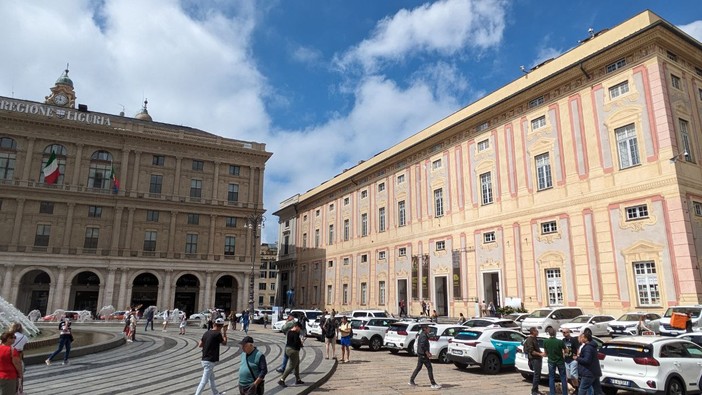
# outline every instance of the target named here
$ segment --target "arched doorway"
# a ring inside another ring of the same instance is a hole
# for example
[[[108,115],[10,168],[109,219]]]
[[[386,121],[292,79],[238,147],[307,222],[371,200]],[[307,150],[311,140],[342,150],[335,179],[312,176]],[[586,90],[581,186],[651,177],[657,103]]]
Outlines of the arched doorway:
[[[75,276],[72,281],[69,302],[70,307],[71,305],[73,310],[88,310],[92,312],[94,317],[96,315],[98,308],[98,302],[100,283],[98,275],[90,271],[84,271]]]
[[[215,308],[225,309],[227,316],[232,309],[236,310],[237,304],[237,292],[238,284],[232,275],[225,275],[217,279],[215,295]]]
[[[33,270],[23,275],[19,283],[19,289],[16,306],[19,310],[26,314],[35,309],[39,310],[43,315],[47,314],[48,300],[51,284],[50,276],[44,270]]]
[[[199,301],[198,299],[200,283],[197,277],[191,274],[185,274],[177,279],[174,302],[174,307],[186,312],[188,316],[198,311]]]
[[[141,310],[142,310],[151,305],[156,305],[158,296],[158,288],[159,282],[156,276],[150,273],[142,273],[135,278],[133,282],[131,305],[132,307],[142,305]]]

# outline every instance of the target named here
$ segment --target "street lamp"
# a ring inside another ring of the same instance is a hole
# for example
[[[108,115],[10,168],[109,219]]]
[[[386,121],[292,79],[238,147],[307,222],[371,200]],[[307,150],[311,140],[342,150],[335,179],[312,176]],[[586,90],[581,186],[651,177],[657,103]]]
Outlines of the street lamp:
[[[249,285],[249,309],[250,319],[253,319],[254,309],[254,281],[255,275],[256,253],[258,245],[257,240],[259,236],[258,231],[264,227],[265,218],[262,213],[257,213],[255,212],[247,216],[245,227],[251,230],[252,250],[252,254],[251,269]]]

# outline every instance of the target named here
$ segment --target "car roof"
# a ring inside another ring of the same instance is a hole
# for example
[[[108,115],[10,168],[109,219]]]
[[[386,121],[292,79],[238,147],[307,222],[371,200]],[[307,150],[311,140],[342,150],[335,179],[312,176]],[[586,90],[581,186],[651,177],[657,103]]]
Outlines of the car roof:
[[[503,321],[512,321],[514,320],[497,317],[474,317],[469,319],[468,319],[465,321],[480,320],[484,320],[496,322]]]
[[[462,326],[458,324],[430,324],[427,326],[431,327],[435,327],[438,329],[444,329],[452,327],[455,327],[462,328]]]
[[[479,332],[487,333],[497,331],[507,331],[521,334],[525,336],[527,336],[517,330],[510,328],[486,328],[482,327],[476,328],[470,328],[466,327],[466,329],[461,331],[462,332],[472,331]]]
[[[674,337],[647,336],[624,336],[626,337],[613,338],[604,343],[607,344],[623,343],[638,344],[649,344],[662,343],[672,341],[677,341],[681,340]]]

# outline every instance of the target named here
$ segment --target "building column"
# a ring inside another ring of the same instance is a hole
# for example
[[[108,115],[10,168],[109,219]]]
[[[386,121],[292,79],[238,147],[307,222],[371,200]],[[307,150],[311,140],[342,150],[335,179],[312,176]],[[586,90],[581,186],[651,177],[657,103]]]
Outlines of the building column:
[[[212,255],[214,255],[214,251],[215,231],[215,225],[217,217],[216,215],[210,215],[210,228],[208,238],[208,259],[211,259]]]
[[[35,137],[28,137],[28,143],[26,152],[25,161],[22,174],[22,181],[29,181],[30,172],[32,161],[33,153],[34,149]],[[38,177],[37,180],[38,182]]]
[[[171,211],[171,218],[169,232],[168,244],[168,248],[167,252],[169,257],[173,257],[175,245],[175,238],[176,226],[178,211]]]
[[[55,288],[53,293],[54,293],[53,307],[49,310],[53,311],[57,309],[65,309],[68,307],[64,305],[64,291],[66,287],[65,280],[65,276],[66,266],[59,266],[59,273]]]
[[[182,157],[178,156],[176,158],[175,176],[173,186],[174,184],[173,196],[178,197],[180,196],[180,181],[181,173]]]
[[[128,207],[128,218],[127,227],[126,231],[125,236],[124,248],[128,255],[131,248],[131,243],[133,236],[132,232],[133,230],[133,226],[135,207]]]
[[[264,181],[264,176],[265,168],[260,166],[259,171],[259,179],[257,193],[255,198],[256,200],[256,204],[260,203],[260,206],[263,207],[263,202],[259,201],[259,197],[262,198],[263,185]],[[394,189],[392,188],[387,188],[390,189]]]
[[[134,153],[135,153],[133,173],[131,182],[130,195],[132,197],[136,197],[138,187],[138,183],[140,163],[140,157],[141,151],[135,150]]]
[[[237,311],[243,311],[244,309],[248,309],[248,285],[247,276],[245,273],[241,282],[239,285],[238,290],[237,307]]]
[[[221,166],[221,162],[215,160],[214,165],[215,165],[214,170],[214,179],[212,191],[212,195],[211,197],[213,201],[215,201],[219,200],[218,195],[219,173],[220,168]]]
[[[126,184],[128,180],[128,175],[127,177],[129,160],[130,149],[125,147],[122,151],[122,157],[120,171],[120,176],[119,180],[125,187],[121,188],[122,189],[118,192],[122,195],[126,195]]]
[[[116,309],[119,310],[123,309],[126,305],[125,301],[127,297],[126,295],[127,289],[127,277],[129,269],[126,268],[121,269],[120,282],[119,292],[118,299],[118,306],[116,306]]]
[[[212,271],[207,269],[206,273],[205,286],[205,299],[204,303],[206,308],[214,307],[214,305],[212,299]]]
[[[18,198],[17,201],[17,208],[14,221],[12,234],[10,246],[11,246],[10,250],[15,252],[19,241],[19,239],[22,223],[23,212],[25,200],[24,198]]]
[[[115,309],[115,310],[119,310],[121,308],[119,306],[115,306],[114,296],[115,276],[116,268],[108,268],[108,274],[105,287],[105,292],[103,292],[102,302],[104,306],[112,305]]]
[[[71,184],[76,186],[80,185],[79,179],[82,159],[83,154],[83,150],[84,144],[78,142],[77,147],[73,172],[71,180]]]
[[[202,311],[202,310],[210,308],[212,306],[207,306],[205,302],[205,289],[201,286],[200,285],[198,292],[198,306],[196,307],[197,311]]]
[[[66,223],[64,231],[63,239],[63,243],[61,247],[63,253],[67,253],[69,248],[71,247],[71,243],[73,220],[74,216],[75,202],[70,202],[67,204],[68,208],[66,219]]]
[[[172,287],[172,281],[173,269],[165,269],[164,279],[163,294],[159,296],[159,306],[164,310],[169,309],[171,305]]]
[[[115,215],[113,223],[113,228],[111,244],[110,250],[110,254],[113,255],[117,254],[119,247],[120,234],[121,226],[121,221],[124,208],[123,206],[115,206]],[[132,210],[134,209],[130,208],[130,218],[133,214]],[[129,228],[127,234],[128,235],[131,233]]]
[[[255,201],[254,196],[254,174],[257,170],[257,168],[251,166],[249,174],[248,192],[248,196],[247,201],[249,205],[249,207],[256,207],[257,199]]]
[[[4,299],[10,303],[13,303],[12,298],[10,297],[13,279],[14,269],[15,264],[5,264],[5,272],[3,277],[2,296]]]

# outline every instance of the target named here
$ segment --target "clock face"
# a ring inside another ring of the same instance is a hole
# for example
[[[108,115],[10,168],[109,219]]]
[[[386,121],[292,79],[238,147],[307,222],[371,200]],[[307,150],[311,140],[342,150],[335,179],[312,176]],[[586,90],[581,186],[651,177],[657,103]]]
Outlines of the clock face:
[[[63,94],[59,94],[55,96],[54,95],[53,102],[57,105],[64,105],[68,103],[68,98]]]

